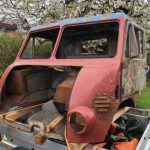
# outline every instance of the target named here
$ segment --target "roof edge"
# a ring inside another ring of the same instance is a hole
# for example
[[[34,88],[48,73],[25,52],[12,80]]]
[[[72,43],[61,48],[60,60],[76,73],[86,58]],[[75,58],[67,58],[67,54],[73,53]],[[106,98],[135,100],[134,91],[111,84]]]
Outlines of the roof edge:
[[[103,14],[89,17],[85,17],[73,18],[60,21],[53,23],[51,23],[43,25],[39,25],[32,28],[29,30],[32,31],[39,30],[45,28],[55,26],[61,26],[75,24],[81,23],[92,22],[100,21],[104,20],[113,19],[120,19],[118,18],[122,17],[126,19],[130,18],[128,17],[129,16],[123,13],[114,13],[110,14]]]

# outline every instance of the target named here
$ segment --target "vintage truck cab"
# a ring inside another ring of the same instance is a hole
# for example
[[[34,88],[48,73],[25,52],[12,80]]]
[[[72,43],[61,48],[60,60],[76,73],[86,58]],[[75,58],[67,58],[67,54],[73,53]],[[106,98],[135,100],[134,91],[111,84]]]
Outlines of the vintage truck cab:
[[[28,144],[24,144],[24,147],[30,148],[27,145],[37,146],[31,144],[28,137],[21,139],[21,137],[29,133],[34,135],[36,145],[38,142],[38,137],[34,130],[48,139],[56,139],[62,142],[64,141],[64,131],[66,127],[66,137],[69,143],[94,143],[104,141],[109,129],[114,113],[120,108],[127,106],[134,107],[136,98],[145,87],[146,83],[146,60],[145,41],[144,30],[130,20],[128,16],[122,13],[113,13],[115,14],[99,15],[86,18],[81,18],[66,20],[55,23],[33,27],[27,34],[19,52],[14,62],[5,71],[0,81],[0,114],[1,121],[9,131],[20,133],[20,139],[26,143],[27,138]],[[15,137],[14,143],[20,144],[19,138]],[[9,137],[13,136],[11,132],[7,133]],[[54,121],[59,123],[54,127]],[[5,134],[4,127],[2,133]]]

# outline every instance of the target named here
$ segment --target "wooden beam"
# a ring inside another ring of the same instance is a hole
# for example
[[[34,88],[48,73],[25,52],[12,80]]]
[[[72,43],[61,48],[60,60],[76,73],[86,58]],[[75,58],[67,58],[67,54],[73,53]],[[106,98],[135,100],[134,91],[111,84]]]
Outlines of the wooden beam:
[[[35,144],[41,145],[45,142],[46,138],[45,136],[40,133],[37,133],[35,136]]]
[[[57,125],[64,119],[64,116],[60,115],[56,117],[51,123],[46,126],[46,132],[49,132]]]
[[[16,111],[15,113],[15,111],[8,113],[5,117],[6,120],[14,122],[14,121],[23,116],[29,113],[30,111],[31,113],[31,110],[35,109],[33,108],[29,108],[31,109],[27,109],[20,111]]]
[[[126,112],[128,111],[130,107],[125,107],[121,109],[116,112],[113,118],[112,123],[114,122]]]
[[[3,114],[4,119],[6,119],[6,120],[14,122],[14,121],[23,116],[30,112],[32,110],[36,108],[37,107],[41,106],[43,103],[36,105],[24,108],[22,108],[17,110],[11,111],[7,113]]]

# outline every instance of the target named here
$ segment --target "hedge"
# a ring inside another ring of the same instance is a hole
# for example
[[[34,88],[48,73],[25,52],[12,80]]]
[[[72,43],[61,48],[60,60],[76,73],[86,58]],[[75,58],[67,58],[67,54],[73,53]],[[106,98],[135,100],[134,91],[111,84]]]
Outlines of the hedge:
[[[0,77],[1,75],[8,65],[12,63],[13,62],[20,47],[22,43],[23,39],[23,34],[21,33],[16,33],[16,35],[14,36],[6,34],[0,34]]]

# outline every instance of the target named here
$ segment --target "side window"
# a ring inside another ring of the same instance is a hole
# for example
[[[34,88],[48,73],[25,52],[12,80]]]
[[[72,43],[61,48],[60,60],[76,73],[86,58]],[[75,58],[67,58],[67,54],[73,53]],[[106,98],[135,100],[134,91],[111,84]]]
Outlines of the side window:
[[[37,37],[35,38],[36,37],[32,37],[28,42],[28,44],[27,44],[24,52],[22,58],[32,58],[36,59],[41,58],[49,58],[52,52],[51,52],[53,48],[53,42],[51,40]]]
[[[127,36],[126,46],[125,53],[126,58],[142,58],[144,53],[143,40],[143,31],[141,29],[137,29],[139,28],[132,26],[134,25],[129,24]]]
[[[33,33],[31,33],[30,38],[28,40],[21,56],[22,59],[48,59],[51,55],[53,51],[53,49],[55,45],[59,30],[60,29],[51,29],[49,30],[41,31]]]

